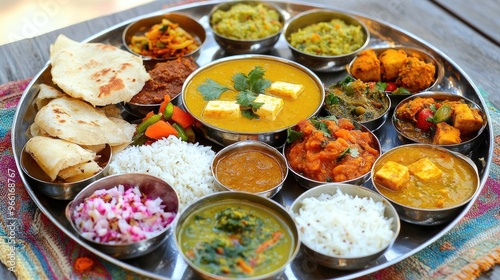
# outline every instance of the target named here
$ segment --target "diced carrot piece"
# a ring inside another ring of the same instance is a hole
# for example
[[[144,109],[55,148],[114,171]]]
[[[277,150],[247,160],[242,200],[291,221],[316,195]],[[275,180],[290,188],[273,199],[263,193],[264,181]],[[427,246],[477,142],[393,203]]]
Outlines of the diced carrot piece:
[[[84,257],[79,257],[81,258],[77,258],[74,265],[75,271],[79,272],[77,273],[82,273],[89,269],[93,266],[94,262],[90,258]]]
[[[179,107],[178,106],[174,106],[174,109],[173,114],[171,119],[175,122],[182,126],[184,129],[190,126],[194,123],[194,118],[188,113],[184,111]]]
[[[178,131],[169,123],[162,120],[160,120],[151,125],[146,129],[145,134],[149,138],[157,140],[172,135],[178,136]]]
[[[240,257],[237,261],[237,263],[242,269],[245,273],[249,274],[253,274],[253,268],[242,259]]]
[[[163,113],[167,104],[171,101],[171,99],[170,95],[166,94],[165,96],[164,94],[164,99],[160,105],[159,109],[159,113]]]

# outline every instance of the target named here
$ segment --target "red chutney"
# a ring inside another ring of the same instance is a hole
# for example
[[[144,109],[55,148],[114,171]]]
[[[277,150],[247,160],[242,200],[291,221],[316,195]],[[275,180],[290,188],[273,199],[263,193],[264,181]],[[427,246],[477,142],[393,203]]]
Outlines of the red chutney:
[[[324,182],[341,182],[357,178],[369,172],[380,153],[377,147],[376,141],[370,133],[355,129],[354,123],[347,119],[339,119],[338,121],[321,119],[316,121],[325,123],[330,136],[327,135],[309,120],[303,120],[298,123],[294,130],[302,133],[302,138],[293,142],[286,150],[286,156],[291,168],[302,175],[314,180]]]

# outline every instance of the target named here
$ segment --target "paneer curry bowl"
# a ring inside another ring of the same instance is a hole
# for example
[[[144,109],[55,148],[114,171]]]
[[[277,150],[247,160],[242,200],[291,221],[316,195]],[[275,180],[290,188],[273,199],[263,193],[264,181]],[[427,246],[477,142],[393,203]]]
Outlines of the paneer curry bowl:
[[[440,146],[466,155],[476,147],[481,138],[481,135],[487,124],[487,117],[483,110],[474,102],[464,97],[452,93],[440,92],[424,92],[412,96],[405,99],[396,106],[392,119],[393,125],[403,143],[422,143]]]
[[[183,107],[195,118],[194,127],[207,139],[224,146],[243,140],[259,140],[275,147],[283,146],[286,139],[286,130],[300,120],[309,118],[318,114],[321,109],[325,96],[324,86],[320,79],[311,71],[297,63],[281,58],[263,55],[240,55],[220,59],[199,68],[189,76],[183,86],[181,95]]]
[[[405,144],[391,149],[383,154],[374,164],[372,170],[372,182],[375,189],[392,203],[398,212],[401,220],[420,225],[435,225],[444,223],[454,218],[461,208],[475,196],[479,188],[479,178],[477,168],[471,159],[459,153],[453,152],[443,148],[425,144]]]

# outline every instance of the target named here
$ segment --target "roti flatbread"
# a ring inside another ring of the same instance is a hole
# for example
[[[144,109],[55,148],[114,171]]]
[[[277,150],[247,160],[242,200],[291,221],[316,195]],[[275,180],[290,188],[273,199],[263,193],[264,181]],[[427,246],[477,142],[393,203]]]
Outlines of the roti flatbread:
[[[81,100],[69,97],[61,97],[52,100],[39,111],[35,117],[34,123],[43,131],[54,137],[59,138],[74,143],[82,145],[92,145],[109,144],[112,146],[131,142],[131,137],[129,131],[125,134],[122,127],[118,125],[107,117],[103,112],[95,108],[89,104]]]
[[[50,178],[53,182],[57,177],[58,173],[63,169],[83,163],[93,161],[97,154],[95,153],[84,149],[78,145],[64,140],[51,138],[52,137],[36,136],[29,139],[24,150],[30,154],[40,167]]]
[[[150,77],[145,68],[141,58],[111,45],[96,43],[72,43],[65,35],[60,35],[54,44],[51,48],[51,73],[53,81],[58,86],[67,94],[75,98],[79,98],[88,102],[94,106],[103,106],[123,102],[127,102],[142,89],[145,83]]]
[[[53,99],[60,97],[62,97],[66,95],[55,88],[46,84],[40,84],[38,93],[35,99],[35,103],[37,110],[39,110],[49,102]]]

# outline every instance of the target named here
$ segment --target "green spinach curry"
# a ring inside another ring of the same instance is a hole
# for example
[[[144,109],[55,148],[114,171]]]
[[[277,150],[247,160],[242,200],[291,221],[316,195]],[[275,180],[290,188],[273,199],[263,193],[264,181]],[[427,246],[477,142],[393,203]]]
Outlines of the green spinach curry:
[[[340,118],[347,118],[362,123],[376,119],[383,115],[389,108],[389,99],[384,90],[386,84],[380,83],[368,82],[364,82],[360,80],[355,80],[348,76],[346,78],[326,88],[326,93],[324,107],[329,114]]]
[[[289,230],[281,220],[269,209],[261,208],[241,201],[229,203],[225,202],[211,205],[197,210],[189,216],[181,226],[179,243],[185,256],[197,267],[212,274],[238,278],[253,277],[266,274],[272,272],[286,264],[293,251],[293,238]]]

